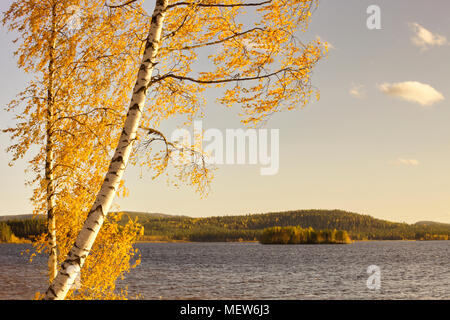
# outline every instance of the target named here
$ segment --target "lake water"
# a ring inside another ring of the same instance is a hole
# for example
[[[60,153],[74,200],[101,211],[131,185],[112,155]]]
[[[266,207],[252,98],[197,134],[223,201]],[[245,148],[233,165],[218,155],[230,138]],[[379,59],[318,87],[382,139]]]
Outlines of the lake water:
[[[132,271],[121,284],[128,285],[130,295],[140,294],[143,299],[450,299],[450,241],[408,242],[385,241],[375,242],[359,242],[349,245],[262,245],[255,243],[146,243],[137,245],[142,255],[142,264]],[[20,244],[0,244],[0,299],[28,299],[33,297],[36,291],[46,291],[46,256],[39,256],[31,263],[19,252],[31,246]],[[381,272],[380,289],[374,290],[367,287],[368,274],[366,269],[371,265],[379,266]]]

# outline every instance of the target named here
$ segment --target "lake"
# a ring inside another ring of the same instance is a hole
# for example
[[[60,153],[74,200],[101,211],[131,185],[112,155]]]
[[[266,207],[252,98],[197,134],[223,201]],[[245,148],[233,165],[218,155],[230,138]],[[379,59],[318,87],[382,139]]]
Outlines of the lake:
[[[445,241],[374,241],[370,242],[358,242],[348,245],[261,245],[257,243],[143,243],[137,245],[142,255],[142,263],[121,281],[120,285],[128,285],[130,295],[140,294],[142,299],[450,299],[450,241]],[[31,264],[25,255],[21,256],[19,252],[32,246],[23,244],[0,244],[0,299],[31,299],[36,291],[46,291],[46,256],[37,256]],[[367,273],[367,268],[372,265],[379,267],[380,273],[380,289],[368,289],[367,280],[371,275]]]

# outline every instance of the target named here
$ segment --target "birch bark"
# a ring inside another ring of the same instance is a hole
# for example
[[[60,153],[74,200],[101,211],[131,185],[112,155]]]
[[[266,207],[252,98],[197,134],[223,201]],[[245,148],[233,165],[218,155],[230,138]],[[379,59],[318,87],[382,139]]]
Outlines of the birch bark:
[[[46,188],[47,210],[47,224],[49,239],[49,257],[48,261],[49,273],[49,282],[51,283],[56,276],[58,263],[57,260],[56,222],[55,211],[55,184],[53,171],[54,169],[54,146],[52,128],[55,116],[53,91],[55,70],[54,66],[55,54],[56,30],[56,9],[54,5],[52,8],[52,14],[51,37],[49,40],[49,54],[48,73],[47,96],[46,130],[46,149],[45,170]]]
[[[160,43],[161,35],[168,2],[168,0],[157,0],[155,6],[151,21],[150,30],[147,38],[140,68],[138,72],[137,79],[133,92],[123,130],[120,137],[118,145],[116,149],[103,183],[81,231],[55,279],[49,287],[45,295],[44,299],[49,300],[63,300],[72,286],[84,263],[93,245],[99,231],[107,215],[129,159],[142,115],[142,112],[146,99],[147,90],[150,84],[153,71]]]

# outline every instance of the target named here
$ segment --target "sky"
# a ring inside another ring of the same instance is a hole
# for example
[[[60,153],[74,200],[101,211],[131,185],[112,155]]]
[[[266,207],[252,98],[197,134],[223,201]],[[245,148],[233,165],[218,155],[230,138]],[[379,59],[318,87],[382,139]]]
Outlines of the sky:
[[[423,219],[450,223],[450,97],[450,25],[449,20],[450,4],[449,0],[434,0],[430,2],[418,0],[348,0],[344,1],[322,0],[314,13],[308,31],[301,36],[308,40],[318,36],[330,44],[329,56],[320,62],[311,80],[322,96],[318,102],[311,102],[303,109],[277,114],[265,126],[269,129],[279,129],[279,172],[274,175],[260,175],[259,165],[219,165],[208,198],[202,198],[189,187],[168,187],[164,177],[152,181],[150,174],[130,165],[125,172],[125,180],[130,192],[129,198],[116,199],[121,210],[187,215],[196,217],[256,213],[303,209],[339,209],[366,214],[382,219],[412,223]],[[10,143],[8,135],[0,134],[0,214],[23,214],[31,212],[31,188],[25,186],[26,158],[13,167],[7,166],[11,156],[4,151]],[[13,55],[14,47],[11,41],[14,37],[1,26],[0,39],[0,106],[4,106],[25,87],[28,77],[17,68]],[[217,104],[213,92],[207,96],[206,116],[202,127],[221,129],[241,127],[238,116],[233,112]],[[381,10],[381,29],[368,29],[366,21],[372,15],[367,13],[369,5],[377,5]],[[0,113],[0,129],[13,124],[12,116],[1,108]],[[0,11],[5,11],[12,0],[1,0]],[[146,0],[146,4],[150,10],[154,1]]]

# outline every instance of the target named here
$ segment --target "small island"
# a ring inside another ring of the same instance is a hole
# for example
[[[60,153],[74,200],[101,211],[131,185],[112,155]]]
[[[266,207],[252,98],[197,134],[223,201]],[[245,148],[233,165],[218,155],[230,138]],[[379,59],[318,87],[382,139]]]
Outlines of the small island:
[[[281,227],[277,226],[275,227],[265,228],[260,237],[260,243],[265,244],[348,244],[352,242],[347,232],[342,230],[323,230],[315,231],[312,227],[304,228],[293,226]]]

